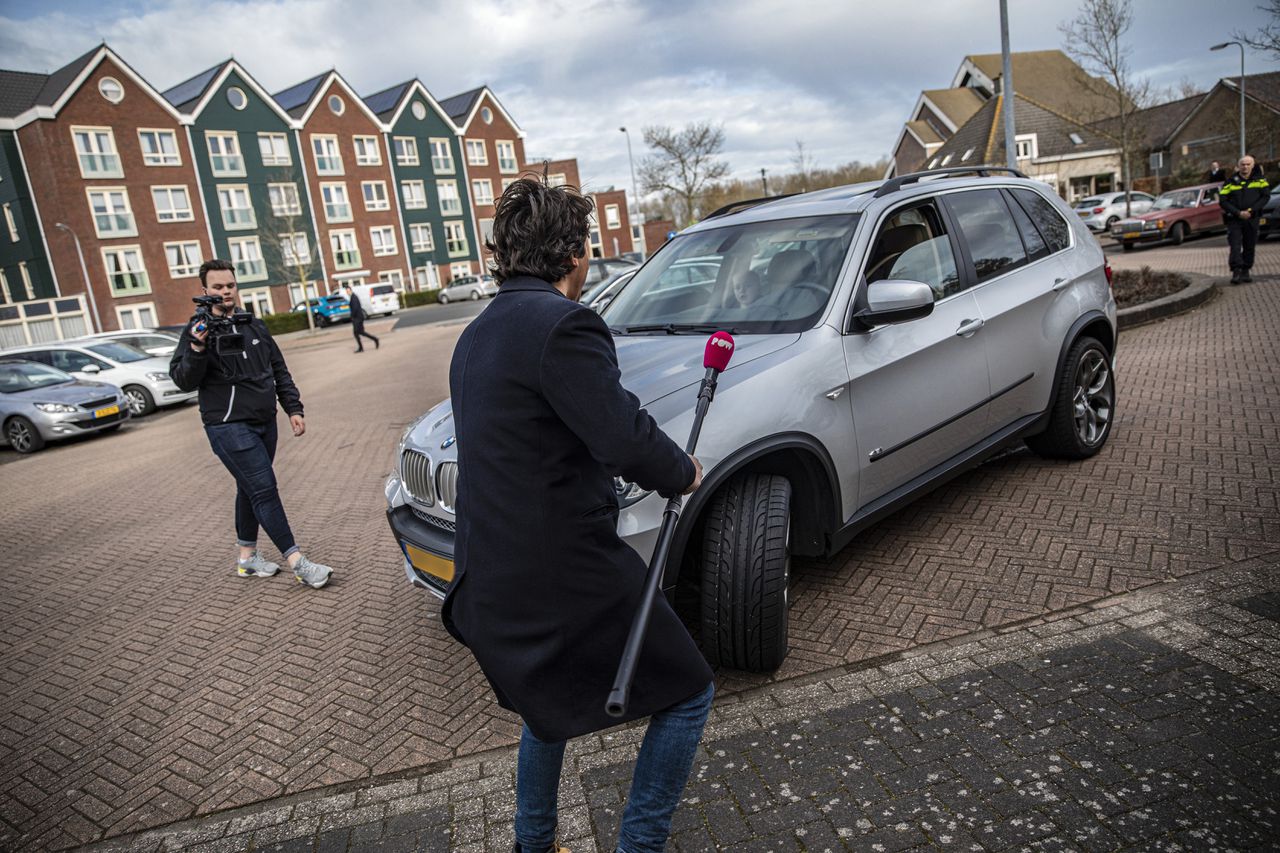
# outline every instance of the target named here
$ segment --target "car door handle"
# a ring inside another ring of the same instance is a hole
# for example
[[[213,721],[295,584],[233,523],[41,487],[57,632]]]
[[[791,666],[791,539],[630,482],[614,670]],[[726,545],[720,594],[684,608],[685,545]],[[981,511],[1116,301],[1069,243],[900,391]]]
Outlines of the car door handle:
[[[1052,289],[1054,292],[1058,292],[1064,289],[1069,283],[1067,278],[1059,277],[1054,280]]]
[[[984,326],[984,319],[978,318],[963,321],[957,330],[956,335],[962,337],[970,337]]]

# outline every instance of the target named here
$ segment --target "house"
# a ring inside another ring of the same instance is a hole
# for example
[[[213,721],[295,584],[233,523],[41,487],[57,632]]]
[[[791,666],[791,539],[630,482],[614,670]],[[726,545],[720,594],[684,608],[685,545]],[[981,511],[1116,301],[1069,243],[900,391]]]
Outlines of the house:
[[[1214,159],[1225,165],[1233,164],[1239,156],[1240,110],[1240,80],[1238,76],[1219,80],[1161,140],[1154,140],[1150,150],[1166,155],[1160,159],[1162,167],[1175,174],[1205,171]],[[1244,80],[1246,149],[1260,162],[1273,162],[1280,158],[1280,71],[1245,76]]]

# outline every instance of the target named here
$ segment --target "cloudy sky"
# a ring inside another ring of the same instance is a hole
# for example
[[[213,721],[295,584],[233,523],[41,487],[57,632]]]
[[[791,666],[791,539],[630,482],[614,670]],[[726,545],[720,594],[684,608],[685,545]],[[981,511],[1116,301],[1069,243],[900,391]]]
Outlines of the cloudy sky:
[[[964,54],[1000,51],[998,0],[831,0],[625,0],[199,0],[0,0],[0,63],[11,69],[50,72],[104,40],[161,91],[232,55],[272,93],[333,66],[363,95],[417,75],[438,99],[488,83],[525,131],[529,158],[578,157],[588,187],[630,187],[626,139],[617,128],[629,127],[637,164],[646,152],[639,132],[648,125],[679,126],[702,119],[724,124],[725,158],[738,178],[789,170],[797,139],[803,141],[819,167],[886,156],[921,89],[948,87]],[[1175,87],[1184,81],[1206,88],[1220,77],[1238,73],[1238,49],[1210,53],[1209,45],[1228,39],[1233,28],[1257,29],[1266,19],[1253,0],[1218,4],[1181,0],[1135,0],[1135,21],[1129,37],[1133,68],[1159,86]],[[1077,14],[1076,0],[1009,0],[1013,50],[1061,48],[1058,25]],[[1278,68],[1262,54],[1246,55],[1249,73]]]

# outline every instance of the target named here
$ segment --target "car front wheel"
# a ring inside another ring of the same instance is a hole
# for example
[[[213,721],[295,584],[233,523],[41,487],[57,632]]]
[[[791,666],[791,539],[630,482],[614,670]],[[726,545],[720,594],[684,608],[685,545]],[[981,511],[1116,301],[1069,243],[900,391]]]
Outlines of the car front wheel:
[[[1175,223],[1170,233],[1170,240],[1173,245],[1181,245],[1185,240],[1188,235],[1188,229],[1185,223]]]
[[[29,420],[20,416],[14,416],[5,423],[5,436],[8,443],[17,453],[28,454],[38,451],[44,447],[45,441],[33,423]]]
[[[1052,404],[1049,425],[1043,433],[1026,439],[1027,446],[1043,457],[1080,460],[1095,455],[1107,441],[1113,421],[1116,395],[1109,354],[1098,340],[1082,336],[1070,349]]]
[[[133,417],[140,417],[151,413],[155,408],[154,400],[149,392],[141,386],[131,385],[122,389],[125,396],[128,409]]]
[[[791,563],[790,540],[791,484],[785,477],[765,474],[743,474],[734,477],[711,498],[703,537],[701,591],[701,632],[704,651],[712,664],[756,672],[770,672],[782,665],[788,650],[788,591]]]
[[[448,304],[449,300],[448,296],[442,292],[437,298],[438,304]]]

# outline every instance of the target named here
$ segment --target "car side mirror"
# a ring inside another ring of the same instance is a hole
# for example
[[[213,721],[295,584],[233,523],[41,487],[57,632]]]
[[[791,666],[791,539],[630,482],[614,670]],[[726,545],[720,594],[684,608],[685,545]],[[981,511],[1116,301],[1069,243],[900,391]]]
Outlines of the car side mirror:
[[[80,370],[80,372],[91,375],[101,373],[101,368],[96,364],[91,363],[83,366]]]
[[[854,314],[855,319],[865,327],[906,322],[927,316],[932,312],[935,302],[934,290],[928,284],[915,281],[890,279],[869,283],[866,292],[866,306]]]

